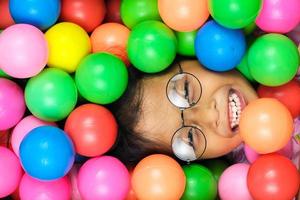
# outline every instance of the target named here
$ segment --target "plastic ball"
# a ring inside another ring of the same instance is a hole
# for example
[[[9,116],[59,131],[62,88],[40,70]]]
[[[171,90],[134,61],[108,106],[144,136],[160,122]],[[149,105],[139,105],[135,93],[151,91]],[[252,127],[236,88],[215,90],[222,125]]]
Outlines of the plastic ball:
[[[71,22],[75,23],[83,28],[88,32],[92,32],[95,28],[101,24],[105,16],[106,10],[104,0],[87,0],[89,1],[83,0],[62,0],[62,8],[60,18],[62,21]]]
[[[62,69],[70,73],[75,71],[79,63],[83,58],[89,54],[91,50],[91,46],[89,37],[86,31],[78,25],[68,22],[63,22],[55,25],[48,30],[45,34],[49,47],[49,53],[48,66]]]
[[[136,166],[133,172],[131,181],[133,189],[135,192],[138,199],[180,199],[180,198],[184,192],[186,183],[186,178],[184,172],[179,164],[172,158],[168,156],[160,154],[153,154],[142,159]]]
[[[68,177],[64,177],[57,180],[51,181],[40,181],[35,179],[31,177],[26,174],[24,174],[20,183],[19,190],[20,198],[23,200],[37,200],[44,199],[67,200],[71,199],[71,185],[69,180]]]
[[[277,151],[281,149],[287,144],[290,139],[292,135],[293,129],[293,120],[291,115],[288,109],[281,103],[277,100],[272,98],[261,98],[251,102],[246,106],[241,115],[239,126],[239,132],[244,142],[257,152],[261,154],[271,153]]]
[[[6,148],[0,146],[0,198],[3,198],[11,194],[17,189],[23,173],[21,166],[17,157],[13,152]]]
[[[241,61],[236,67],[236,68],[248,81],[252,82],[256,82],[254,78],[252,76],[249,69],[248,60],[248,52],[246,52],[243,57]]]
[[[22,89],[15,83],[14,82],[4,78],[0,78],[0,126],[0,130],[6,130],[11,128],[17,124],[22,118],[25,112],[26,107],[25,106],[24,95]]]
[[[188,32],[175,32],[176,38],[178,43],[177,46],[177,53],[184,56],[195,56],[195,47],[194,45],[197,33],[197,31],[192,31]]]
[[[199,200],[197,199],[213,200],[216,198],[217,194],[217,183],[212,173],[205,167],[198,164],[191,164],[189,165],[185,165],[183,168],[186,178],[186,184],[185,191],[180,199],[185,200]]]
[[[9,146],[10,135],[10,131],[8,130],[3,130],[5,131],[0,131],[0,146],[7,147]]]
[[[38,29],[32,25],[24,24],[17,24],[9,27],[3,31],[0,35],[0,68],[6,73],[11,76],[15,78],[28,78],[37,75],[45,66],[47,62],[48,56],[48,49],[46,40],[43,33]]]
[[[72,197],[71,199],[77,200],[81,200],[82,198],[79,191],[78,186],[78,174],[80,166],[75,164],[70,171],[68,175],[71,182],[72,192]]]
[[[14,22],[11,16],[9,9],[9,0],[1,0],[0,3],[0,11],[1,9],[0,16],[0,20],[1,18],[0,25],[0,29],[4,29],[14,24]]]
[[[201,27],[197,34],[195,42],[195,47],[196,55],[199,61],[207,68],[214,71],[227,71],[232,69],[239,64],[246,50],[246,43],[245,38],[241,30],[234,30],[223,27],[216,23],[215,21],[211,20]]]
[[[91,102],[101,104],[106,104],[111,103],[115,101],[123,94],[127,87],[128,81],[128,74],[127,69],[125,65],[120,59],[113,55],[105,53],[95,53],[89,55],[82,60],[79,65],[75,75],[75,80],[80,94],[86,99]]]
[[[103,200],[120,199],[125,199],[130,187],[130,178],[129,173],[126,167],[117,159],[113,157],[109,156],[103,156],[90,159],[80,168],[78,175],[78,187],[81,195],[83,199],[90,200],[99,199]]]
[[[74,109],[77,101],[77,89],[73,79],[70,75],[65,72],[61,70],[52,68],[46,69],[38,75],[30,79],[27,83],[25,90],[25,97],[26,105],[33,115],[43,120],[48,121],[58,121],[63,119],[68,116],[70,112]]]
[[[107,22],[113,22],[121,24],[123,23],[121,17],[120,10],[121,4],[121,0],[110,0],[105,2],[107,11],[106,13],[105,20]]]
[[[258,38],[250,47],[248,53],[248,63],[251,74],[256,81],[264,85],[269,86],[277,86],[282,85],[288,82],[296,75],[299,64],[299,55],[298,50],[295,44],[287,37],[283,35],[277,34],[267,34]]]
[[[121,8],[121,18],[123,22],[127,27],[131,29],[136,25],[144,21],[151,20],[161,20],[160,17],[158,10],[157,0],[139,0],[137,4],[137,0],[122,0],[120,10]]]
[[[208,7],[213,19],[223,26],[228,28],[237,29],[243,28],[255,21],[256,18],[260,11],[262,4],[262,0],[221,0],[223,1],[217,0],[208,0]]]
[[[10,78],[9,75],[7,75],[4,71],[0,69],[0,78]]]
[[[271,199],[276,200],[289,199],[293,199],[296,195],[298,191],[299,187],[299,182],[300,178],[296,166],[292,162],[292,161],[285,157],[277,154],[267,154],[259,157],[251,166],[248,173],[248,179],[247,181],[249,190],[253,198],[259,200]]]
[[[176,54],[177,44],[176,37],[172,30],[162,23],[158,21],[145,21],[135,26],[132,31],[129,37],[127,49],[128,55],[131,62],[135,67],[144,72],[149,73],[154,73],[159,72],[165,69],[172,63],[175,58]]]
[[[252,200],[252,198],[249,192],[247,185],[247,176],[249,169],[250,165],[242,163],[238,163],[231,166],[224,171],[221,176],[219,180],[218,187],[219,195],[222,200],[234,200],[238,199],[245,200]]]
[[[264,31],[267,32],[286,33],[290,31],[298,25],[300,20],[300,1],[298,0],[264,0],[263,3],[262,9],[256,20],[256,25]]]
[[[20,159],[23,167],[27,174],[34,178],[45,181],[54,180],[61,178],[67,174],[71,168],[74,162],[75,153],[73,145],[71,140],[64,131],[56,127],[50,126],[42,126],[34,129],[27,134],[22,141],[20,147]]]

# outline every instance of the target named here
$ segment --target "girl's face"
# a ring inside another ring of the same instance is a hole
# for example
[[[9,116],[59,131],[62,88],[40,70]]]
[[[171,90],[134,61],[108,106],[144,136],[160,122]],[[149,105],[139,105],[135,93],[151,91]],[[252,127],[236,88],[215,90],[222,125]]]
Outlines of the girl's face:
[[[251,101],[257,98],[257,96],[251,85],[237,72],[233,71],[222,73],[218,73],[206,70],[200,65],[198,61],[184,61],[180,62],[183,71],[194,75],[200,81],[202,88],[202,94],[200,99],[193,107],[183,110],[184,121],[185,125],[195,126],[203,132],[207,141],[207,146],[202,158],[212,158],[221,156],[227,154],[235,148],[241,143],[241,139],[238,133],[239,110],[241,110]],[[161,145],[161,148],[170,152],[172,151],[171,144],[173,135],[182,125],[181,111],[169,101],[166,94],[166,89],[168,82],[179,70],[179,66],[174,66],[171,71],[165,74],[143,80],[143,96],[141,108],[141,116],[135,129],[139,133],[144,137]],[[200,145],[204,141],[195,141]],[[197,93],[197,90],[192,93]]]

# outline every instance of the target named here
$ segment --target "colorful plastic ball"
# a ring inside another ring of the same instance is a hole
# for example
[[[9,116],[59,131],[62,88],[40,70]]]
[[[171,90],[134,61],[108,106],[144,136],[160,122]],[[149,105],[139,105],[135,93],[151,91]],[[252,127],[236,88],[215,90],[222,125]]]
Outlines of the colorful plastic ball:
[[[11,135],[11,142],[14,153],[18,156],[19,156],[19,148],[22,141],[25,136],[32,130],[36,127],[48,125],[55,126],[57,125],[55,123],[47,122],[41,120],[37,118],[32,115],[31,115],[22,119],[14,128]]]
[[[68,176],[71,182],[72,192],[71,190],[72,194],[72,198],[70,199],[75,200],[81,200],[82,198],[79,191],[78,186],[78,175],[79,169],[81,165],[78,165],[74,164],[72,168],[68,174]]]
[[[10,78],[9,75],[7,75],[4,71],[0,69],[0,78]]]
[[[135,26],[132,31],[129,37],[127,49],[128,55],[130,60],[133,65],[141,71],[148,73],[154,73],[159,72],[165,69],[172,63],[176,56],[177,44],[176,37],[172,30],[162,23],[158,21],[145,21]]]
[[[121,17],[120,11],[121,7],[121,0],[110,0],[105,2],[107,11],[106,13],[105,20],[107,22],[113,22],[121,24],[123,24]]]
[[[89,200],[100,199],[104,200],[121,199],[125,199],[130,187],[130,178],[129,173],[125,165],[115,158],[110,156],[103,156],[90,159],[81,167],[78,176],[78,187],[81,195],[83,199]]]
[[[274,153],[260,156],[251,166],[248,173],[248,179],[247,181],[249,190],[253,198],[259,200],[271,199],[276,200],[289,199],[293,199],[296,195],[298,191],[299,187],[299,182],[300,178],[296,166],[292,162],[292,161],[285,157]]]
[[[260,10],[262,5],[262,0],[221,0],[223,1],[217,0],[208,0],[208,6],[211,16],[212,14],[213,19],[223,26],[228,28],[237,29],[243,28],[255,21],[256,18],[259,13]]]
[[[289,110],[294,118],[295,118],[300,115],[300,82],[294,79],[289,82],[283,85],[276,87],[269,87],[261,85],[259,87],[257,91],[260,98],[261,97],[275,98],[278,100],[286,106]]]
[[[0,116],[0,130],[6,130],[11,128],[17,124],[22,118],[25,112],[26,107],[25,106],[24,95],[22,89],[14,82],[10,80],[4,78],[0,78],[0,111],[1,109]]]
[[[38,29],[32,25],[24,24],[17,24],[9,27],[3,31],[0,35],[0,66],[3,71],[9,75],[15,78],[28,78],[37,75],[45,66],[47,62],[48,56],[48,49],[46,40],[43,33]]]
[[[71,22],[76,24],[80,26],[86,30],[84,31],[91,32],[95,29],[95,28],[101,24],[104,18],[106,13],[106,9],[104,1],[105,0],[62,0],[62,8],[60,17],[61,21]]]
[[[0,11],[1,9],[0,16],[0,29],[4,29],[14,24],[14,22],[11,16],[9,9],[9,0],[1,0],[0,3]]]
[[[252,76],[249,69],[248,60],[248,52],[246,52],[243,57],[241,61],[236,67],[236,68],[248,81],[252,82],[256,82],[254,78]]]
[[[41,126],[34,129],[27,134],[22,141],[20,147],[20,159],[23,167],[27,174],[34,178],[45,181],[56,180],[63,177],[68,173],[72,166],[74,162],[75,153],[73,144],[71,140],[64,131],[56,127],[50,126]]]
[[[251,74],[256,81],[264,85],[269,86],[277,86],[282,85],[288,82],[296,75],[299,64],[299,53],[297,48],[295,44],[287,37],[283,35],[277,34],[267,34],[258,38],[250,47],[248,53],[248,63]]]
[[[186,178],[183,170],[179,164],[172,158],[168,156],[161,154],[153,154],[142,159],[136,166],[133,172],[131,181],[133,189],[135,192],[138,199],[180,199],[184,192],[186,183]]]
[[[238,199],[245,200],[252,200],[252,198],[249,192],[247,185],[247,176],[249,169],[250,165],[242,163],[238,163],[231,166],[224,171],[219,180],[218,186],[218,190],[220,198],[223,200],[234,200]]]
[[[95,53],[89,55],[82,60],[79,65],[75,75],[75,80],[80,94],[86,99],[91,102],[101,104],[106,104],[111,103],[115,101],[123,94],[127,87],[128,81],[128,74],[127,69],[125,65],[120,59],[113,55],[106,53]]]
[[[198,164],[191,164],[189,165],[185,165],[183,168],[186,178],[186,182],[185,191],[180,199],[185,200],[196,200],[200,199],[213,200],[216,198],[217,194],[217,183],[212,173],[205,167]]]
[[[193,31],[197,29],[206,22],[209,16],[207,0],[191,0],[187,1],[183,0],[158,0],[158,7],[159,13],[164,23],[174,30],[182,32],[186,32]]]
[[[137,0],[122,0],[120,10],[121,8],[121,18],[123,22],[127,27],[131,29],[136,25],[144,21],[151,20],[156,20],[161,21],[160,16],[158,10],[157,0],[139,0],[137,4]]]
[[[49,68],[44,70],[38,75],[30,79],[27,84],[25,88],[25,98],[26,104],[31,113],[35,116],[43,120],[48,121],[58,121],[63,119],[68,116],[70,112],[74,109],[77,101],[77,89],[74,81],[70,75],[63,71],[58,69],[53,68]]]
[[[3,130],[5,131],[0,131],[0,146],[7,147],[9,147],[10,133],[10,131],[8,130]]]
[[[225,169],[229,167],[229,162],[228,164],[225,160],[219,159],[205,159],[207,160],[202,160],[204,161],[200,163],[202,164],[209,169],[209,170],[213,175],[216,181],[218,182],[220,177],[224,171]]]
[[[195,47],[194,45],[197,33],[197,31],[191,31],[189,32],[175,32],[176,37],[177,41],[177,53],[184,56],[195,56]]]
[[[75,71],[79,63],[84,57],[90,53],[91,49],[91,45],[89,37],[86,31],[78,25],[68,22],[63,22],[55,25],[48,30],[45,34],[48,43],[49,49],[49,58],[47,63],[49,67],[59,68],[71,73]]]
[[[288,109],[281,103],[277,100],[272,98],[260,98],[249,103],[243,111],[240,120],[239,127],[240,131],[239,132],[244,142],[257,152],[261,154],[271,153],[277,151],[281,149],[287,144],[290,139],[292,135],[293,129],[293,119]]]
[[[128,39],[130,32],[130,30],[125,26],[121,24],[115,23],[105,23],[96,28],[91,35],[92,51],[93,53],[100,52],[105,52],[110,53],[117,56],[118,57],[128,66],[130,65],[126,50]]]
[[[195,47],[196,55],[199,61],[207,68],[214,71],[227,71],[232,69],[239,64],[246,50],[246,43],[245,38],[241,30],[234,30],[223,27],[216,23],[215,21],[211,20],[201,27],[197,34],[195,42]]]
[[[286,33],[290,31],[298,25],[300,20],[300,1],[298,0],[264,0],[263,3],[262,9],[256,20],[256,25],[257,23],[258,27],[267,32]]]
[[[20,198],[23,200],[37,200],[44,199],[67,200],[71,199],[71,185],[69,180],[68,177],[64,177],[57,180],[51,181],[40,181],[33,178],[26,174],[24,174],[20,183],[19,190]]]
[[[17,157],[13,152],[6,148],[0,146],[0,198],[3,198],[11,194],[17,189],[23,173],[21,166]]]

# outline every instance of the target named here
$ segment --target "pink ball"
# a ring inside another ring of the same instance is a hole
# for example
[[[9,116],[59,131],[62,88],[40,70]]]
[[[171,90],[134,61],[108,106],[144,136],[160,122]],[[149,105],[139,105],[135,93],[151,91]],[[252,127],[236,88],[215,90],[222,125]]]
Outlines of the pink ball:
[[[259,15],[256,20],[256,23],[258,27],[267,32],[286,33],[290,31],[294,28],[296,27],[300,20],[300,1],[298,0],[264,0],[262,10],[261,10]]]
[[[32,178],[26,174],[24,174],[22,179],[20,183],[19,192],[20,198],[23,200],[51,200],[49,199],[58,200],[67,200],[71,199],[71,186],[69,181],[67,177],[64,177],[54,181],[40,181],[36,179]]]
[[[37,118],[32,115],[31,115],[22,119],[16,126],[13,130],[12,132],[11,141],[12,147],[16,155],[19,157],[19,147],[24,137],[32,130],[37,127],[47,125],[56,126],[56,124],[52,122],[46,122]]]
[[[71,181],[72,189],[72,200],[80,200],[82,199],[78,189],[78,175],[79,165],[74,164],[72,168],[68,174],[69,177]]]
[[[113,157],[109,156],[101,156],[89,160],[83,165],[79,171],[78,178],[78,187],[81,195],[83,199],[88,200],[93,200],[97,199],[106,200],[120,200],[125,199],[129,190],[130,184],[130,176],[128,171],[124,164],[117,159]]]
[[[48,58],[48,48],[46,40],[43,33],[37,28],[31,25],[25,24],[16,24],[9,27],[3,31],[0,35],[0,67],[4,72],[13,77],[18,78],[28,78],[37,75],[45,66],[47,62]]]
[[[235,200],[239,199],[246,200],[252,200],[252,198],[248,190],[247,183],[247,176],[250,165],[242,163],[238,163],[240,164],[235,164],[226,169],[222,174],[219,180],[218,187],[219,194],[222,200]]]
[[[6,130],[13,127],[14,126],[20,121],[24,114],[26,108],[25,105],[24,94],[22,90],[17,84],[10,80],[2,78],[0,78],[0,131],[2,130]]]
[[[7,196],[13,193],[17,188],[21,179],[23,172],[21,166],[17,157],[13,152],[6,148],[0,146],[0,198],[6,197]]]

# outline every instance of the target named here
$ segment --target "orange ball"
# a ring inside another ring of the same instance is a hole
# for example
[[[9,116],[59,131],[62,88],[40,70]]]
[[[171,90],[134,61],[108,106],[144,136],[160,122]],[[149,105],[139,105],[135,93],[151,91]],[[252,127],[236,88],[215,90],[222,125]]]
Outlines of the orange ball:
[[[205,23],[209,16],[208,5],[207,0],[158,0],[158,5],[159,13],[161,17],[165,24],[166,24],[171,28],[177,31],[186,32],[195,30]]]
[[[126,50],[128,38],[130,33],[130,30],[125,26],[121,24],[117,23],[105,23],[96,28],[92,33],[90,39],[91,37],[92,49],[93,53],[100,52],[105,52],[113,54],[120,58],[128,67],[130,65]]]
[[[293,120],[291,115],[288,109],[281,103],[277,100],[272,98],[261,98],[249,103],[243,111],[241,115],[239,126],[240,130],[240,134],[245,143],[255,150],[257,152],[261,154],[265,154],[277,151],[283,148],[287,144],[290,139],[292,135],[293,129]]]
[[[137,198],[141,200],[149,200],[164,199],[171,200],[180,199],[185,189],[186,180],[185,175],[180,165],[172,158],[168,156],[161,154],[154,154],[145,158],[138,163],[133,172],[132,179],[132,185],[133,189],[136,194]]]

